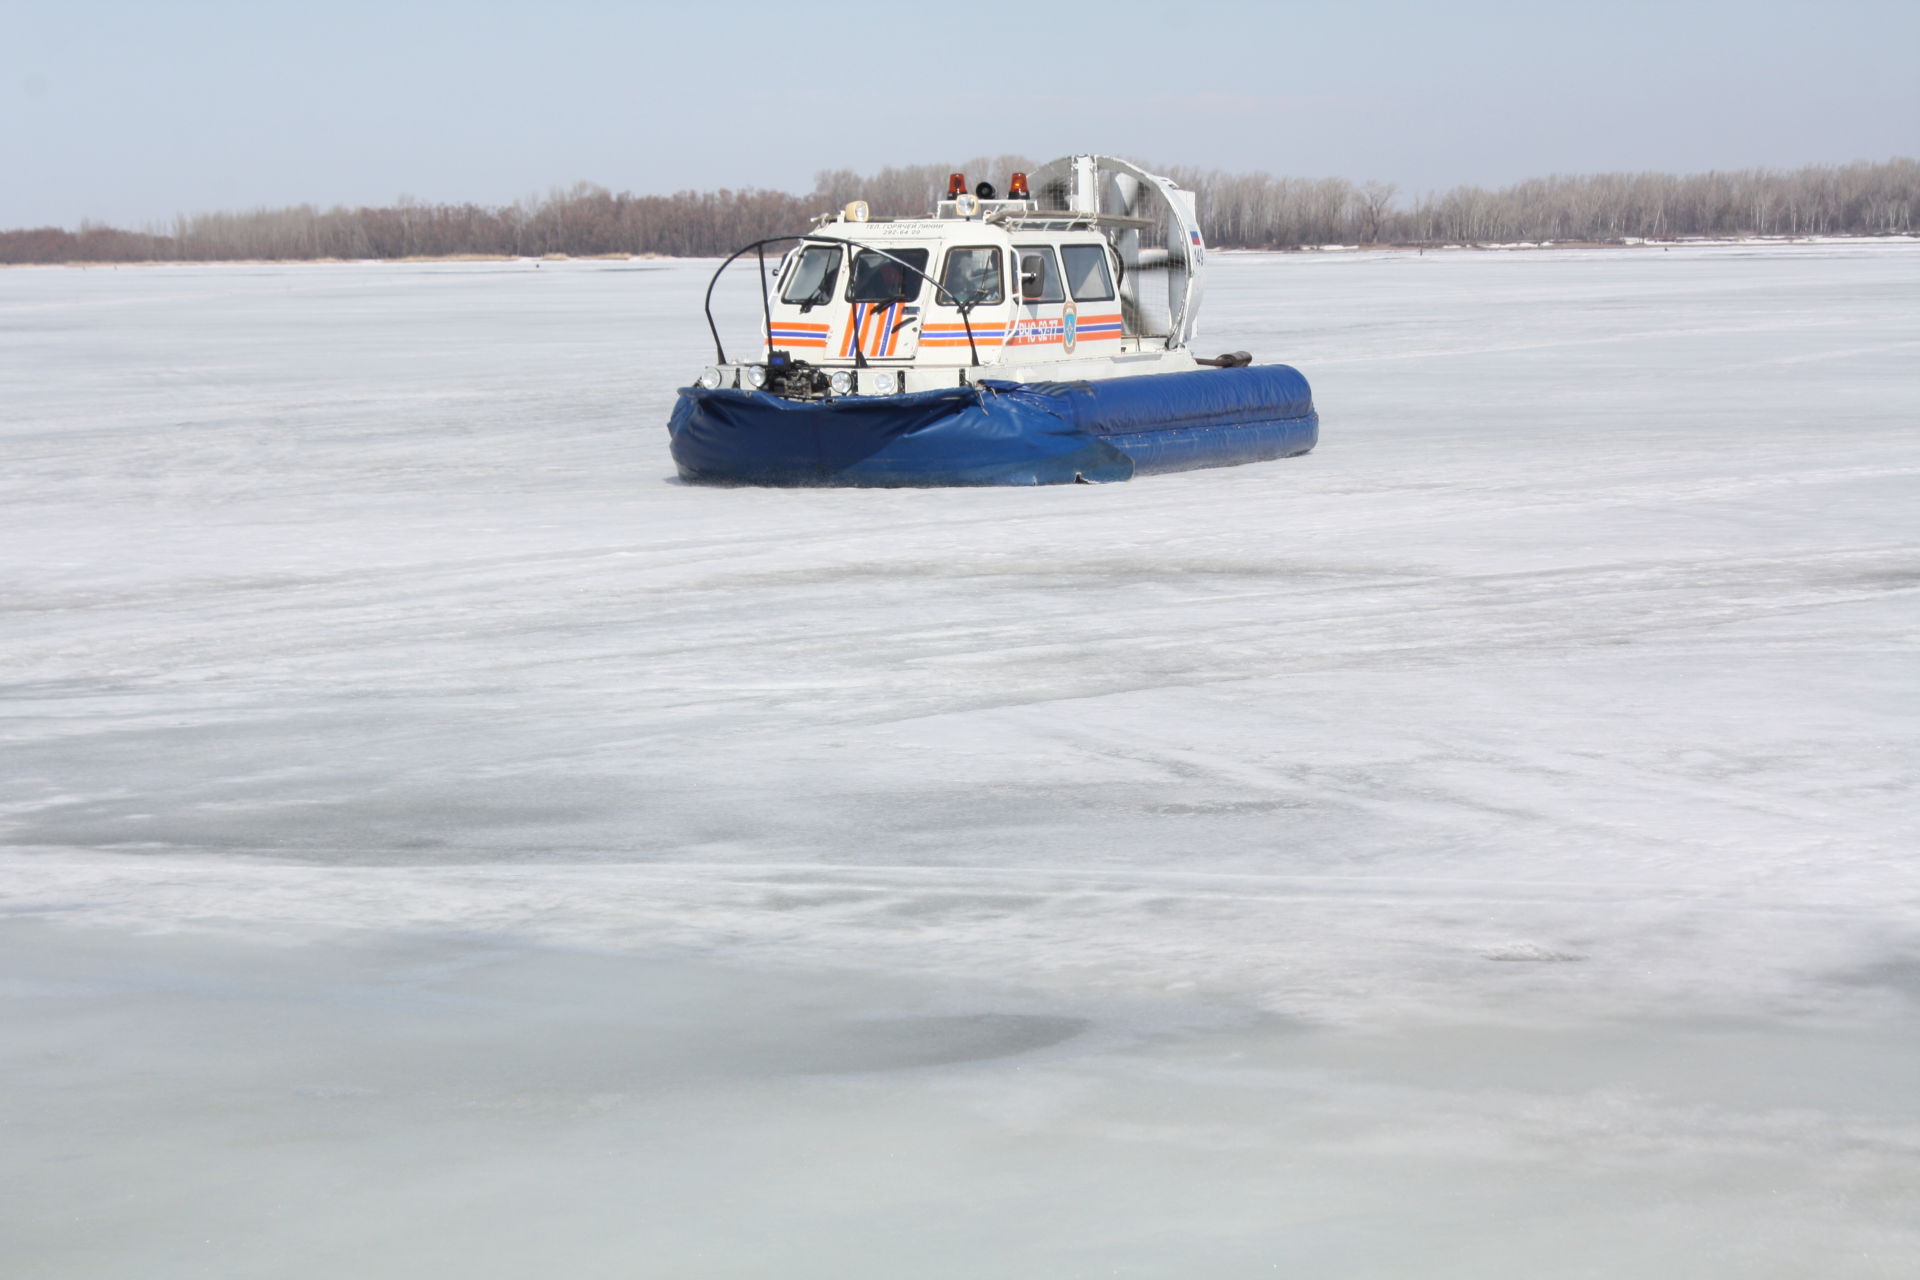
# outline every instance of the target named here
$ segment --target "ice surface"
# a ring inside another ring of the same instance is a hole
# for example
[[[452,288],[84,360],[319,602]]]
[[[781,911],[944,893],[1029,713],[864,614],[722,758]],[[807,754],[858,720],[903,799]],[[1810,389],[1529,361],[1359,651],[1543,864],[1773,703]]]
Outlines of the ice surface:
[[[1846,244],[1475,254],[1216,255],[1206,344],[1296,363],[1315,383],[1324,443],[1311,458],[1092,488],[904,492],[701,490],[674,482],[663,431],[674,388],[712,358],[697,306],[708,266],[676,263],[259,266],[0,271],[0,670],[9,709],[0,786],[0,1270],[10,1277],[1252,1276],[1908,1276],[1920,1248],[1920,663],[1920,244]]]

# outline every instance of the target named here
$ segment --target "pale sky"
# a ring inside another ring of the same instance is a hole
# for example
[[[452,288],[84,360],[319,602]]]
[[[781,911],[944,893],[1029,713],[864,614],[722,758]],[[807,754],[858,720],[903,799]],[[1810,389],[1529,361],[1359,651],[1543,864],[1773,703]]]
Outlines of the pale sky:
[[[1920,3],[1909,0],[1528,4],[1483,0],[1428,3],[999,3],[838,4],[466,3],[218,3],[213,0],[0,0],[0,228],[97,220],[137,226],[184,212],[298,204],[390,203],[397,197],[495,204],[584,180],[639,193],[750,185],[805,192],[818,169],[951,162],[976,154],[1106,152],[1145,162],[1397,182],[1403,194],[1556,173],[1784,166],[1920,155]]]

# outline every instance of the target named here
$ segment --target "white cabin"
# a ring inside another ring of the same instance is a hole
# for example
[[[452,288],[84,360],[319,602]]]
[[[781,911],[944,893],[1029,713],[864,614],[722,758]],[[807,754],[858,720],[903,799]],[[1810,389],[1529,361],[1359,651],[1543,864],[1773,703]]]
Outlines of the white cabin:
[[[1080,155],[1013,178],[1008,199],[997,198],[987,183],[968,193],[959,174],[930,216],[874,218],[862,201],[816,220],[815,230],[784,255],[772,277],[756,360],[712,365],[699,380],[708,388],[762,389],[794,399],[925,391],[988,379],[1023,382],[1090,379],[1189,370],[1198,364],[1187,349],[1199,300],[1204,249],[1189,194],[1122,161]]]

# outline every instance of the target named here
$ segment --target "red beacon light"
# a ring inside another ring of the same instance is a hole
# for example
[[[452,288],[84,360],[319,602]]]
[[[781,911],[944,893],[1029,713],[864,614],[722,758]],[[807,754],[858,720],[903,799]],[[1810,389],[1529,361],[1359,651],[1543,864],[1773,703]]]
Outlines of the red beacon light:
[[[956,199],[966,193],[967,186],[965,174],[956,172],[950,174],[947,192],[948,200]]]
[[[1016,199],[1030,199],[1027,175],[1023,172],[1017,172],[1012,175],[1009,185],[1009,198]]]

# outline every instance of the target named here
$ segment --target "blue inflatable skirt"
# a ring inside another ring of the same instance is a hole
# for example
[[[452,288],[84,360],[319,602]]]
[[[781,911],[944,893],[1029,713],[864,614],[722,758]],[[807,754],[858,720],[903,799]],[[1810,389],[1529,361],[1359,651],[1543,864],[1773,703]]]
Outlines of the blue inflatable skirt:
[[[681,477],[695,483],[899,487],[1114,482],[1140,475],[1275,459],[1307,453],[1317,443],[1318,421],[1305,377],[1287,365],[1265,365],[1061,383],[991,382],[888,397],[851,396],[819,401],[790,401],[759,391],[682,388],[670,421],[671,449]]]

